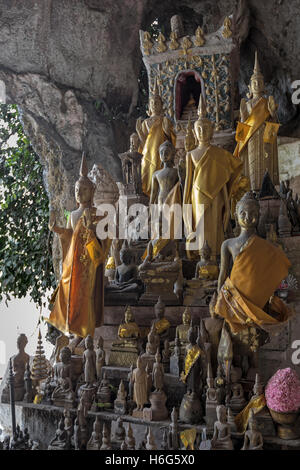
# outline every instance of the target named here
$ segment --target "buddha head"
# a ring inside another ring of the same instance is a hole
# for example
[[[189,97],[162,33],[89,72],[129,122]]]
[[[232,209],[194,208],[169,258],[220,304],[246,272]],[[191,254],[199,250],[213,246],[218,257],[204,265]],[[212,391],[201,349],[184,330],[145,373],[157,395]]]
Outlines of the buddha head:
[[[206,116],[207,112],[206,107],[203,97],[201,93],[200,97],[198,109],[198,114],[199,118],[194,125],[194,130],[199,144],[200,143],[209,144],[212,138],[214,126],[212,121],[209,120]]]
[[[125,314],[125,323],[129,323],[134,322],[134,316],[133,314],[130,306],[129,305],[126,309]]]
[[[129,266],[132,260],[132,253],[128,245],[128,244],[127,240],[124,240],[122,247],[120,251],[120,257],[121,263]]]
[[[91,335],[88,335],[85,339],[85,345],[86,349],[93,349],[93,339]]]
[[[207,241],[208,240],[205,240],[203,245],[200,251],[200,255],[202,260],[206,261],[210,261],[211,257],[211,249]]]
[[[254,97],[263,95],[264,89],[264,78],[260,70],[259,62],[258,61],[257,50],[255,53],[255,63],[253,73],[250,80],[250,89],[251,93]]]
[[[66,347],[63,347],[60,353],[61,362],[64,364],[69,364],[71,361],[71,355],[72,355],[71,351],[69,347],[65,346]]]
[[[160,145],[159,150],[160,158],[163,164],[165,164],[168,166],[174,166],[175,149],[173,145],[170,141],[167,140]]]
[[[28,343],[28,340],[26,335],[24,334],[20,334],[17,340],[17,345],[18,349],[20,352],[24,352],[25,348]]]
[[[162,302],[161,297],[159,297],[157,303],[155,304],[154,309],[155,315],[157,319],[162,319],[164,316],[165,308],[165,304]]]
[[[245,193],[243,197],[238,202],[236,206],[236,213],[237,221],[240,227],[246,229],[254,228],[258,225],[260,208],[259,203],[255,198],[253,192],[249,191],[249,192]]]
[[[130,136],[130,152],[138,152],[139,147],[140,143],[139,138],[137,133],[132,133]]]
[[[95,190],[95,185],[88,177],[88,171],[86,159],[83,152],[80,170],[80,177],[75,184],[75,198],[77,203],[85,206],[86,207],[91,207],[93,202],[93,198]]]
[[[191,322],[191,315],[189,307],[186,307],[186,308],[183,313],[182,318],[183,324],[185,325],[189,325]]]
[[[149,101],[149,112],[150,116],[154,116],[161,115],[163,111],[163,103],[161,97],[159,93],[157,81],[155,80],[154,88],[153,92],[150,96]]]

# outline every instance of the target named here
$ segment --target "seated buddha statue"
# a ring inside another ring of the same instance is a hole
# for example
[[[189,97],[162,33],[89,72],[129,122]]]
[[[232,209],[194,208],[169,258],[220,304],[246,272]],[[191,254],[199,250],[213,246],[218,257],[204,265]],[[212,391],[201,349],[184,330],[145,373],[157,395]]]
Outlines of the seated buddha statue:
[[[192,93],[190,93],[189,99],[182,112],[181,119],[182,120],[187,120],[190,118],[193,120],[197,119],[197,105]]]
[[[229,325],[232,332],[236,334],[251,327],[258,327],[269,334],[281,328],[289,319],[291,314],[286,304],[278,297],[274,293],[279,284],[287,275],[291,264],[282,249],[255,234],[259,219],[259,203],[251,192],[247,192],[237,204],[236,208],[238,224],[242,227],[239,237],[228,239],[223,242],[221,250],[221,267],[218,282],[218,296],[215,307],[215,311],[219,316],[224,318]],[[232,269],[229,264],[233,261]]]
[[[200,261],[196,264],[195,278],[211,281],[218,279],[219,271],[217,264],[211,260],[211,255],[212,251],[206,239],[200,251]]]
[[[144,361],[146,366],[148,366],[148,370],[151,371],[155,362],[155,356],[157,352],[160,348],[161,343],[159,334],[157,332],[154,323],[152,323],[150,331],[147,336],[146,351],[141,357],[142,357]]]
[[[242,385],[238,382],[239,378],[239,373],[237,369],[233,367],[231,367],[230,375],[231,379],[231,395],[229,399],[228,404],[234,415],[240,412],[245,406],[247,402],[246,401],[244,395],[244,391]]]
[[[51,440],[49,446],[48,445],[48,450],[70,450],[70,442],[68,434],[64,426],[64,420],[62,417],[59,422],[58,428],[56,431],[55,437]]]
[[[68,347],[64,347],[61,351],[60,357],[61,361],[54,366],[54,382],[56,385],[53,391],[51,398],[55,406],[59,406],[72,407],[74,403],[75,398],[75,394],[73,390],[72,381],[71,351]]]
[[[140,330],[137,324],[136,324],[134,316],[130,306],[128,306],[125,311],[124,321],[119,325],[118,332],[118,340],[112,344],[111,352],[109,358],[109,365],[114,366],[129,367],[131,364],[136,362],[139,352],[140,346],[140,342],[139,340],[141,336]]]
[[[138,273],[137,268],[133,262],[133,254],[128,244],[127,240],[124,240],[120,254],[120,258],[121,264],[115,269],[115,278],[105,287],[106,304],[117,304],[119,300],[124,305],[124,301],[135,302],[138,298],[140,293],[143,289],[141,281],[138,278]]]
[[[211,450],[233,450],[233,444],[231,438],[231,433],[230,426],[227,421],[227,417],[226,408],[224,405],[218,405],[216,409],[217,416],[217,420],[214,425],[214,430],[213,437],[211,441]]]

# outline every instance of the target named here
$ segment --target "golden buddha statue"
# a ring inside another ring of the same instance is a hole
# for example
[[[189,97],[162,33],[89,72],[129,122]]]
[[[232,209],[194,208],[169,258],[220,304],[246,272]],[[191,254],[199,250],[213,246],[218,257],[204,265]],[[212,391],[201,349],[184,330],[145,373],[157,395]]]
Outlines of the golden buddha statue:
[[[129,305],[126,309],[125,314],[125,323],[119,325],[118,334],[119,338],[126,339],[136,339],[140,337],[140,330],[138,326],[135,321],[133,313],[130,306]]]
[[[214,280],[218,279],[219,270],[217,264],[211,260],[211,249],[206,239],[200,251],[200,260],[196,266],[195,277],[204,280]]]
[[[111,243],[111,239],[99,240],[96,236],[96,224],[102,218],[96,217],[96,209],[93,205],[93,200],[95,185],[88,177],[88,170],[85,158],[83,153],[80,171],[80,177],[75,186],[75,198],[79,208],[71,212],[66,229],[58,226],[57,227],[54,213],[50,212],[49,229],[58,234],[61,240],[63,255],[63,266],[61,280],[51,300],[53,307],[48,322],[64,333],[72,333],[78,336],[78,342],[89,334],[93,336],[96,327],[100,327],[103,322],[104,276],[104,265]]]
[[[233,185],[240,173],[242,166],[242,162],[227,151],[210,143],[213,133],[213,123],[206,116],[206,107],[201,94],[199,102],[198,119],[193,126],[198,140],[198,147],[186,154],[186,173],[183,203],[192,205],[192,217],[184,210],[184,217],[185,227],[188,233],[186,246],[187,253],[190,258],[199,256],[199,252],[205,239],[207,240],[212,250],[212,257],[214,261],[219,253],[230,218],[230,201]],[[200,235],[204,232],[204,238]]]
[[[279,126],[276,112],[278,106],[275,102],[273,96],[264,97],[264,78],[260,70],[258,59],[256,50],[254,69],[249,88],[250,89],[249,100],[242,99],[240,106],[240,117],[241,121],[238,125],[236,135],[237,145],[234,154],[242,159],[244,166],[243,174],[250,179],[251,189],[256,191],[260,190],[265,172],[267,169],[274,185],[279,184],[277,134]]]
[[[192,93],[190,93],[188,102],[187,103],[184,107],[182,114],[180,118],[182,120],[188,120],[190,116],[192,119],[196,119],[197,115],[197,105],[194,97]]]
[[[139,353],[139,340],[141,336],[141,333],[139,328],[135,321],[133,313],[130,306],[127,306],[125,312],[124,318],[124,322],[119,325],[118,332],[118,340],[112,344],[111,352],[109,358],[109,366],[117,366],[128,367],[132,364],[135,364]]]
[[[290,317],[290,312],[286,304],[278,297],[274,293],[279,284],[287,275],[291,264],[282,249],[256,235],[256,229],[259,218],[259,203],[254,197],[252,193],[248,191],[237,204],[237,218],[241,231],[239,237],[228,239],[222,244],[221,255],[221,267],[218,282],[218,296],[214,311],[226,320],[234,334],[238,333],[252,326],[257,326],[269,333],[281,327]],[[232,258],[233,265],[230,273],[230,263]]]
[[[157,82],[155,81],[153,92],[149,100],[149,111],[150,117],[146,119],[142,122],[141,118],[137,119],[136,128],[141,144],[139,151],[143,154],[142,165],[142,184],[143,192],[150,197],[152,178],[153,173],[161,168],[161,163],[159,159],[159,146],[166,140],[170,140],[175,147],[176,137],[174,132],[172,122],[167,117],[163,116],[163,105],[162,100],[159,94]]]

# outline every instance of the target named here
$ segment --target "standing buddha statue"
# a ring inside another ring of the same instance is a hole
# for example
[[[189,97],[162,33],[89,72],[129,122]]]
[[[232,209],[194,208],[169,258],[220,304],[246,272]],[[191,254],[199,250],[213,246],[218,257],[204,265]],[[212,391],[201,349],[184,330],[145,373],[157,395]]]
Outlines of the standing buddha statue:
[[[94,335],[95,327],[100,327],[103,321],[104,299],[104,265],[111,243],[111,239],[99,240],[96,236],[96,225],[100,218],[96,216],[96,209],[93,205],[93,200],[95,185],[88,177],[88,170],[85,158],[83,153],[80,171],[80,177],[75,186],[75,198],[79,208],[71,212],[66,229],[56,225],[55,214],[51,211],[49,223],[49,229],[58,234],[61,240],[63,255],[63,266],[61,280],[51,300],[53,307],[48,322],[64,333],[72,333],[78,336],[78,342],[89,334]]]
[[[161,163],[159,157],[159,146],[166,140],[170,140],[175,147],[176,137],[173,128],[172,122],[165,116],[163,116],[163,105],[162,100],[159,94],[157,82],[155,81],[153,93],[151,95],[149,101],[149,111],[150,117],[143,121],[139,118],[136,124],[136,128],[141,144],[139,151],[143,154],[142,165],[142,184],[143,192],[150,197],[152,178],[153,173],[161,168]]]
[[[206,106],[201,94],[199,102],[198,119],[194,125],[198,146],[186,155],[186,173],[183,203],[192,205],[192,216],[184,210],[184,222],[188,234],[186,243],[187,253],[190,258],[198,257],[204,241],[207,241],[212,250],[212,257],[214,261],[219,253],[230,218],[230,201],[233,185],[241,172],[242,162],[227,151],[211,144],[213,132],[213,123],[206,116]],[[195,236],[197,241],[191,244]],[[201,236],[203,231],[204,238]]]
[[[250,179],[251,189],[256,191],[260,190],[265,172],[267,169],[274,185],[279,184],[277,134],[279,126],[276,113],[278,106],[272,96],[264,97],[264,77],[261,73],[256,50],[254,69],[249,88],[251,98],[247,101],[242,98],[240,106],[240,117],[241,121],[238,125],[236,135],[237,145],[234,154],[242,159],[244,166],[243,174]]]

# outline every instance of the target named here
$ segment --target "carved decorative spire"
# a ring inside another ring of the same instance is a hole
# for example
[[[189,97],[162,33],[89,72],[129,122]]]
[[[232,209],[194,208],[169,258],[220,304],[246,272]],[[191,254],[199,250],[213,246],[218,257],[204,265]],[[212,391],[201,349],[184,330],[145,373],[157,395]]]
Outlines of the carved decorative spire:
[[[200,96],[198,108],[198,113],[199,119],[206,119],[207,113],[206,104],[202,95],[201,93]]]
[[[258,58],[258,54],[256,49],[255,54],[255,60],[253,74],[251,78],[251,80],[253,79],[260,78],[264,78],[262,73],[261,72],[259,63]]]
[[[84,153],[83,151],[82,156],[80,170],[80,176],[83,177],[87,177],[88,175],[88,168],[86,158]]]

